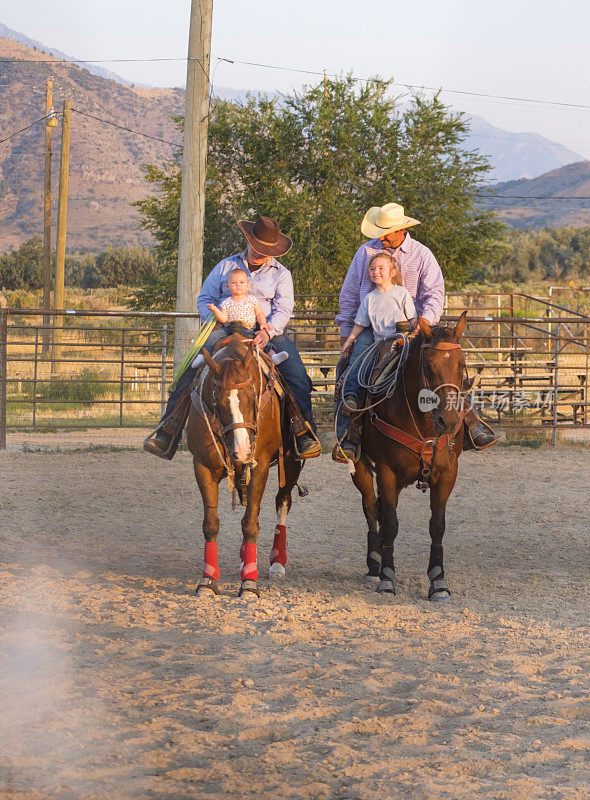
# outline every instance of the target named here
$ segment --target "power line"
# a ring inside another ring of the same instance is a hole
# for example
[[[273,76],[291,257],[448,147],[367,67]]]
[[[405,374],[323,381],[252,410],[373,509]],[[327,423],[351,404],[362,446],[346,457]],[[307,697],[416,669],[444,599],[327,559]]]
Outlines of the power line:
[[[24,128],[14,132],[10,135],[0,140],[0,144],[1,144],[9,140],[33,127],[37,124],[47,119],[52,115],[47,115],[43,117],[36,120],[32,123]]]
[[[439,91],[448,93],[500,100],[507,101],[513,101],[523,103],[539,104],[581,109],[590,110],[590,105],[569,103],[561,101],[545,100],[517,97],[496,95],[489,93],[473,92],[460,90],[440,88],[406,84],[393,84],[396,85],[402,85],[414,89],[423,89],[431,91]]]
[[[199,59],[186,57],[161,58],[123,59],[103,59],[99,60],[77,59],[62,59],[55,57],[48,59],[0,59],[0,63],[46,63],[81,64],[126,63],[168,62],[179,62],[191,60],[199,61]]]
[[[496,95],[490,93],[463,91],[465,90],[446,89],[443,87],[433,87],[422,85],[415,85],[392,81],[392,85],[410,89],[418,89],[431,91],[473,96],[478,97],[529,103],[552,105],[582,109],[590,109],[590,105],[568,103],[560,101],[546,100]],[[256,62],[244,61],[236,59],[230,59],[219,57],[218,60],[230,63],[234,63],[284,71],[288,71],[306,74],[311,74],[320,76],[327,75],[334,77],[338,77],[339,73],[278,66]],[[374,78],[351,78],[356,81],[385,83],[387,81]]]
[[[570,108],[590,110],[590,105],[571,103],[554,100],[546,100],[522,97],[498,95],[491,93],[451,89],[398,82],[393,81],[392,85],[415,90],[423,90],[513,102],[532,104],[550,105],[565,108]],[[164,62],[181,62],[189,60],[200,61],[196,58],[178,57],[171,58],[103,59],[98,60],[84,59],[0,59],[0,63],[49,63],[82,64],[137,63]],[[285,66],[221,57],[216,60],[232,64],[238,64],[280,71],[286,71],[309,75],[339,77],[339,73],[323,70],[314,70]],[[360,82],[376,82],[386,83],[387,79],[352,77],[352,80]]]
[[[159,137],[148,134],[144,132],[135,130],[127,127],[82,111],[72,107],[72,111],[78,114],[95,120],[99,122],[125,131],[137,135],[171,145],[177,148],[182,148],[182,143],[174,142]]]
[[[566,200],[590,200],[590,196],[524,196],[481,194],[476,194],[475,196],[493,200],[549,200],[553,201]]]
[[[474,193],[473,196],[481,199],[502,201],[525,200],[571,201],[582,200],[590,200],[590,196],[546,196],[524,195],[497,195],[490,193]],[[170,145],[178,148],[182,148],[182,143],[174,142],[139,131],[96,116],[87,112],[72,108],[71,110],[78,114],[92,119],[100,123],[111,126],[129,133]],[[45,120],[52,115],[46,115],[23,128],[0,140],[0,144],[5,142],[26,131]]]

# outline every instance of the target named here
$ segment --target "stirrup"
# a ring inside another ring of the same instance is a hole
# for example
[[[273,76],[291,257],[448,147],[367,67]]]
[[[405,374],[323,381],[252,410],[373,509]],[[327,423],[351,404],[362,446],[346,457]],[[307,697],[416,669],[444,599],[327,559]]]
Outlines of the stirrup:
[[[474,449],[478,451],[484,450],[498,442],[500,438],[487,423],[480,419],[476,426],[474,428],[481,426],[487,434],[488,434],[493,438],[484,445],[478,445],[473,441],[471,430],[465,423],[465,431],[466,435],[463,449],[466,450]]]
[[[305,423],[307,430],[297,433],[293,430],[293,447],[296,455],[299,459],[303,460],[321,455],[322,447],[320,442],[308,421],[305,421]],[[303,455],[301,454],[297,445],[297,438],[303,435],[308,435],[316,442],[318,450],[317,454]]]
[[[168,460],[172,460],[175,454],[178,445],[173,434],[170,439],[170,443],[165,451],[163,451],[156,446],[154,441],[161,431],[158,428],[144,439],[143,444],[143,449],[147,452],[158,457]]]
[[[360,459],[359,445],[355,445],[352,442],[348,443],[354,446],[354,457],[350,457],[352,452],[347,446],[344,450],[341,444],[344,444],[344,439],[343,442],[336,444],[332,451],[332,460],[338,463],[348,464],[351,460],[354,464]]]

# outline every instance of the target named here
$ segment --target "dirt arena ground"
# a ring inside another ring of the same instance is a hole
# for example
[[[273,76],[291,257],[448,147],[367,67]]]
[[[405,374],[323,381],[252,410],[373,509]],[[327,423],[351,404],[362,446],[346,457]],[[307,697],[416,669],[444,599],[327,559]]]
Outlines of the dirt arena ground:
[[[484,454],[465,454],[447,515],[446,564],[453,597],[446,606],[427,603],[427,499],[412,487],[402,494],[396,562],[399,581],[398,597],[378,595],[363,589],[365,529],[359,498],[345,470],[325,456],[307,465],[303,475],[310,497],[294,500],[289,526],[288,582],[277,589],[262,578],[259,602],[238,600],[240,511],[232,512],[227,491],[222,494],[222,530],[219,537],[222,596],[198,602],[194,595],[203,557],[200,504],[187,452],[168,464],[138,452],[0,454],[0,799],[39,800],[233,798],[371,798],[535,800],[541,798],[588,799],[588,749],[588,530],[590,451],[586,448],[497,448]],[[266,491],[258,563],[264,576],[274,527],[273,491]]]

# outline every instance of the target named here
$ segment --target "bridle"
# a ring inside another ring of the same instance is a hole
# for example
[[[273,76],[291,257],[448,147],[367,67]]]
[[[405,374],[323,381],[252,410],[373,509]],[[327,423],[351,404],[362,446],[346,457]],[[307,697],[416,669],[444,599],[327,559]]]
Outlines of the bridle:
[[[252,375],[230,386],[219,381],[210,370],[213,385],[212,398],[215,406],[213,410],[209,410],[204,403],[203,397],[204,379],[200,382],[199,390],[195,393],[199,401],[201,415],[205,422],[210,436],[227,476],[229,489],[232,494],[232,508],[236,507],[235,472],[235,461],[232,457],[226,439],[227,434],[240,428],[252,430],[254,435],[250,450],[255,453],[261,413],[272,395],[275,381],[274,368],[270,369],[267,376],[266,384],[264,385],[260,351],[256,345],[253,349],[258,369],[259,381],[259,388],[257,393]],[[255,413],[253,422],[238,422],[223,426],[217,412],[218,403],[217,396],[217,390],[222,388],[224,392],[245,388],[250,385],[254,388],[254,403]],[[257,467],[254,459],[250,464],[245,464],[242,473],[241,483],[242,489],[242,501],[244,504],[245,490],[250,480],[251,468]]]
[[[442,351],[461,350],[461,345],[457,342],[442,341],[435,344],[423,343],[420,348],[420,360],[419,365],[421,380],[425,385],[421,387],[427,389],[437,395],[439,390],[446,387],[452,388],[456,390],[458,398],[463,396],[461,388],[455,384],[446,382],[439,384],[434,388],[431,387],[426,372],[423,354],[425,350],[437,350]],[[405,376],[402,371],[402,383],[406,405],[415,428],[421,440],[426,441],[420,431],[413,414],[407,395]],[[460,428],[463,422],[463,403],[461,403],[460,420],[458,425],[452,436],[454,437]],[[466,366],[462,368],[466,373]]]
[[[244,428],[253,431],[256,438],[258,431],[259,410],[260,412],[259,401],[260,397],[257,397],[255,392],[254,404],[255,412],[255,420],[253,423],[241,422],[232,423],[222,428],[222,433],[224,437],[228,433],[240,428]],[[218,404],[216,388],[221,388],[228,393],[235,390],[239,390],[245,388],[250,385],[255,389],[253,380],[251,375],[244,380],[228,387],[220,381],[213,377],[213,399],[216,407]],[[217,420],[221,421],[216,413]]]
[[[461,406],[458,423],[453,433],[440,435],[436,434],[432,437],[424,437],[417,424],[408,399],[404,370],[405,362],[399,365],[405,402],[418,436],[414,436],[378,417],[374,410],[369,411],[372,424],[389,438],[397,442],[418,456],[420,465],[420,476],[416,485],[424,493],[429,487],[429,480],[432,468],[432,463],[437,452],[445,446],[450,449],[455,437],[463,425],[463,407]],[[448,350],[462,349],[458,342],[439,342],[435,344],[424,342],[420,349],[420,361],[419,365],[421,380],[425,385],[423,387],[435,392],[446,386],[453,388],[461,395],[461,390],[456,384],[448,383],[441,384],[433,390],[430,386],[424,367],[423,351],[427,349]]]

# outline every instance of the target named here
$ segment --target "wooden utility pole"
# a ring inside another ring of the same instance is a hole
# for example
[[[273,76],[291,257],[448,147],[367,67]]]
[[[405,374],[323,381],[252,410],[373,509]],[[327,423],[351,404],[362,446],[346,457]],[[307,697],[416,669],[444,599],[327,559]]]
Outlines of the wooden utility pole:
[[[203,241],[204,232],[205,188],[209,101],[210,54],[213,0],[191,0],[191,10],[187,70],[182,183],[179,234],[176,311],[181,312],[195,311],[195,302],[202,283]],[[197,330],[195,319],[177,319],[175,326],[174,361],[177,366],[185,355]]]
[[[71,110],[71,102],[67,99],[64,103],[62,127],[61,155],[59,189],[57,236],[55,288],[54,303],[55,308],[60,310],[64,308],[65,259],[66,237],[69,164],[70,126]],[[55,319],[54,341],[56,345],[61,339],[61,331],[58,326],[63,325],[63,317]],[[59,371],[59,364],[54,360],[52,371],[55,372]],[[59,357],[59,347],[54,347],[54,359]]]
[[[62,129],[61,153],[58,210],[55,292],[54,304],[57,309],[62,309],[64,305],[65,252],[66,244],[67,210],[69,167],[70,126],[71,114],[71,102],[67,99],[64,103]]]
[[[45,120],[45,169],[44,192],[44,235],[43,258],[43,307],[45,312],[49,311],[51,303],[50,299],[51,283],[51,171],[52,149],[52,131],[56,121],[53,116]],[[49,327],[50,317],[46,312],[43,316],[42,347],[42,352],[47,353],[49,349]],[[46,88],[46,117],[52,113],[52,101],[53,79],[48,78]]]

